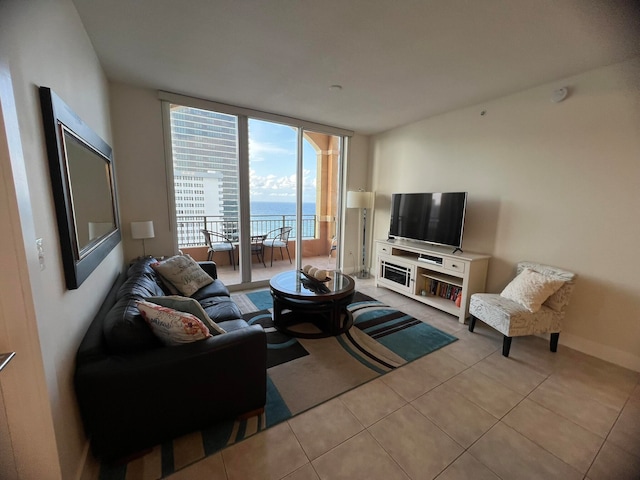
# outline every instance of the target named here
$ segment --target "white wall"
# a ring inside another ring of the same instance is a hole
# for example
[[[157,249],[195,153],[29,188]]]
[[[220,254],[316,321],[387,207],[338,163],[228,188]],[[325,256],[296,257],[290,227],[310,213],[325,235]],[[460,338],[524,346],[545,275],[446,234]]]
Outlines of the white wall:
[[[114,148],[118,160],[116,174],[118,183],[125,258],[129,260],[143,254],[141,241],[131,239],[130,222],[153,220],[155,239],[144,240],[147,254],[159,256],[175,254],[173,236],[170,230],[170,219],[171,211],[168,193],[172,180],[168,183],[166,172],[161,103],[155,90],[139,88],[113,82],[110,86],[111,106],[113,125]]]
[[[49,86],[106,141],[112,144],[107,82],[90,42],[73,4],[68,0],[3,0],[0,4],[0,60],[9,65],[17,113],[22,158],[12,157],[26,174],[22,179],[14,179],[17,195],[27,202],[13,201],[9,206],[12,228],[23,236],[23,243],[16,256],[16,270],[28,272],[29,292],[31,306],[27,305],[25,317],[3,318],[3,326],[14,335],[15,344],[5,346],[18,352],[11,366],[18,380],[8,386],[13,377],[2,377],[5,405],[19,478],[60,479],[76,478],[82,465],[87,444],[78,413],[72,382],[76,349],[109,287],[123,266],[122,249],[119,245],[77,291],[66,291],[43,132],[38,87]],[[40,271],[35,248],[35,238],[44,238],[46,268]],[[1,269],[2,281],[11,282],[10,270]]]
[[[578,273],[578,279],[560,342],[588,353],[640,371],[640,293],[636,252],[640,236],[639,212],[640,148],[640,57],[626,62],[602,68],[478,105],[437,116],[384,133],[372,138],[373,185],[377,195],[375,238],[384,238],[388,231],[390,194],[394,192],[429,191],[469,191],[469,199],[463,249],[491,254],[487,291],[500,292],[512,276],[515,263],[520,260],[533,260],[559,266]],[[565,85],[570,87],[570,95],[563,103],[550,102],[551,91]]]
[[[349,141],[348,159],[346,164],[344,188],[344,197],[346,202],[346,191],[371,190],[371,181],[369,167],[369,137],[356,134]],[[346,273],[356,273],[361,270],[362,258],[362,210],[356,209],[346,209],[343,218],[342,242],[343,248],[341,269]],[[367,242],[371,242],[373,236],[370,222],[367,226]],[[369,210],[369,219],[371,219],[371,211]]]

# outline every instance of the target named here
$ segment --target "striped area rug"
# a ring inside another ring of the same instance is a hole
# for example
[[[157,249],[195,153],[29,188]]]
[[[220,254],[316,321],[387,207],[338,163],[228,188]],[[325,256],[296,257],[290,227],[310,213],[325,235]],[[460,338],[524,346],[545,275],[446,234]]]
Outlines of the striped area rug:
[[[243,317],[248,323],[261,324],[267,333],[268,353],[267,403],[264,413],[244,420],[223,422],[155,447],[149,454],[123,465],[101,465],[100,480],[152,480],[165,477],[209,455],[326,401],[453,342],[456,338],[359,292],[355,294],[353,301],[348,307],[354,317],[354,326],[341,336],[318,339],[291,338],[276,331],[271,320],[271,296],[267,290],[235,294],[233,298],[243,313]],[[318,328],[310,324],[301,324],[298,328],[313,330]]]

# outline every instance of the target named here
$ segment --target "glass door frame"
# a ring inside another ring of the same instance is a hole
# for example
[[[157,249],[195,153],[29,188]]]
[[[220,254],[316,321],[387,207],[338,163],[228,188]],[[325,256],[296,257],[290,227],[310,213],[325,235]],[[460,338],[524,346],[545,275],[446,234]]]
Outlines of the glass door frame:
[[[284,124],[297,129],[297,152],[296,225],[296,245],[295,250],[296,268],[300,268],[302,259],[302,209],[303,197],[302,186],[303,180],[302,157],[304,134],[306,130],[340,137],[340,149],[338,174],[339,198],[338,205],[342,205],[344,172],[346,167],[346,155],[347,139],[354,135],[352,131],[295,118],[181,95],[159,90],[158,97],[162,104],[162,109],[165,155],[165,163],[169,206],[168,213],[174,251],[178,252],[178,244],[175,195],[173,183],[174,179],[170,114],[170,104],[177,104],[237,116],[238,122],[239,226],[240,240],[239,259],[241,275],[240,284],[228,285],[230,290],[234,290],[266,285],[268,281],[251,281],[251,261],[250,236],[244,233],[250,231],[249,147],[248,128],[249,118]],[[340,238],[340,228],[343,211],[339,208],[337,222],[337,238]],[[336,261],[340,261],[341,251],[339,247]]]

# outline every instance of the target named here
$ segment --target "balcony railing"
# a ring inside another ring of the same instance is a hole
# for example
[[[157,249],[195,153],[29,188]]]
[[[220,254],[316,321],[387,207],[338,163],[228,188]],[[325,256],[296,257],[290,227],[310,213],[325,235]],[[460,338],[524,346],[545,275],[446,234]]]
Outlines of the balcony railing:
[[[200,230],[205,229],[228,236],[232,241],[238,241],[238,220],[231,220],[227,217],[205,215],[193,216],[177,215],[178,244],[179,248],[205,245],[204,238]],[[289,238],[296,238],[296,215],[251,215],[250,220],[250,235],[264,235],[277,228],[289,226],[293,228]],[[302,215],[302,238],[316,238],[316,215]]]

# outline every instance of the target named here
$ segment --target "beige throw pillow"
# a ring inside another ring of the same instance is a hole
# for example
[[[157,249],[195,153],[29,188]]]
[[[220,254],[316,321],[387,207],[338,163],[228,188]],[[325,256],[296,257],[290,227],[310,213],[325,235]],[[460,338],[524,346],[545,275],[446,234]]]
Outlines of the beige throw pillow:
[[[149,325],[154,334],[166,345],[171,346],[195,342],[212,336],[205,324],[192,314],[183,312],[179,312],[173,309],[142,300],[138,300],[137,305],[138,309],[144,319]]]
[[[151,267],[162,277],[163,281],[168,283],[176,289],[181,294],[185,296],[190,296],[204,286],[213,282],[213,280],[189,255],[176,255],[160,262],[153,263]]]
[[[525,268],[522,272],[507,285],[500,295],[522,305],[528,310],[533,313],[537,312],[545,301],[562,286],[565,282],[561,280],[549,277],[527,268]]]
[[[146,301],[182,312],[190,313],[195,316],[207,326],[212,335],[216,335],[225,333],[227,332],[211,319],[202,307],[199,302],[192,298],[175,295],[170,296],[148,297]]]

